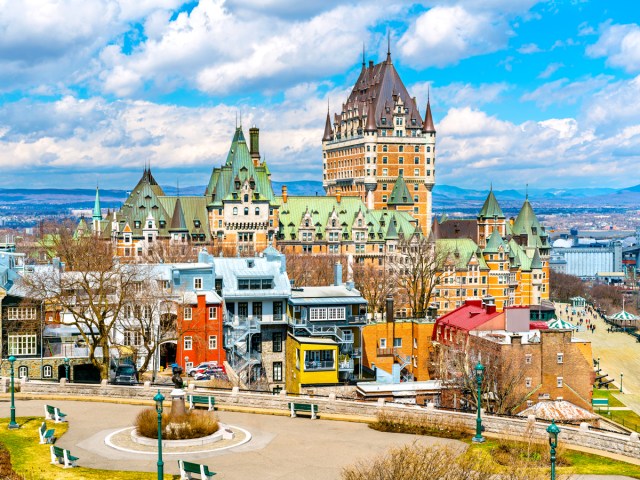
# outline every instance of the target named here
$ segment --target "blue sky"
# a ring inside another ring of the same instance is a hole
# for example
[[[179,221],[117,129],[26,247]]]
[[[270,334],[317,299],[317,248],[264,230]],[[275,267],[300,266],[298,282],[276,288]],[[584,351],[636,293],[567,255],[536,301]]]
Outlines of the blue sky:
[[[526,182],[535,187],[625,187],[640,184],[640,11],[628,1],[549,0],[336,1],[264,0],[203,0],[199,2],[175,0],[27,0],[20,2],[0,1],[0,160],[3,170],[0,187],[73,187],[132,188],[148,160],[160,184],[205,185],[213,166],[219,165],[226,154],[238,113],[245,127],[255,124],[261,128],[261,149],[277,181],[321,180],[321,138],[327,102],[336,107],[344,101],[360,69],[363,42],[367,58],[378,62],[386,53],[386,34],[390,32],[393,61],[409,90],[424,108],[428,88],[438,132],[438,183],[473,188],[523,189]]]

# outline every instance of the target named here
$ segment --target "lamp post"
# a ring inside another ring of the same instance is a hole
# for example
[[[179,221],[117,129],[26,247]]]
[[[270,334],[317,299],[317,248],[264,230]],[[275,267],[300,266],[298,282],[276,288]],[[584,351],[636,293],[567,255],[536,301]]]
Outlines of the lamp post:
[[[165,398],[158,389],[158,393],[153,398],[156,404],[157,417],[158,427],[158,451],[157,472],[157,476],[158,480],[163,480],[163,470],[164,464],[162,458],[162,422],[163,402]]]
[[[623,392],[623,374],[621,371],[620,376],[620,390],[619,388],[621,395]]]
[[[69,362],[70,362],[69,358],[65,357],[64,359],[65,369],[65,377],[67,382],[69,382],[70,379],[69,374]]]
[[[485,368],[479,361],[475,368],[476,379],[477,383],[477,410],[476,429],[476,433],[472,440],[475,443],[483,443],[485,440],[482,434],[481,406],[481,391],[483,372]]]
[[[11,394],[10,417],[10,422],[8,426],[9,429],[15,429],[20,428],[16,421],[15,413],[14,388],[14,363],[17,359],[13,356],[10,356],[8,360],[9,360],[10,364],[10,390]]]
[[[552,422],[546,430],[548,434],[549,438],[550,451],[551,473],[551,480],[555,480],[556,477],[555,474],[556,452],[558,435],[560,431],[559,427],[556,425],[553,419]]]

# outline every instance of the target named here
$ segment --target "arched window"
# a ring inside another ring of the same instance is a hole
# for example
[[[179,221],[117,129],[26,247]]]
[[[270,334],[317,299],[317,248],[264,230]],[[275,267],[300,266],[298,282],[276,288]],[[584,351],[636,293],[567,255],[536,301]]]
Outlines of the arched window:
[[[255,209],[255,214],[256,216],[260,215],[260,209],[261,208],[257,207]]]
[[[18,378],[28,377],[28,367],[26,366],[20,366],[18,369]]]
[[[388,149],[387,145],[383,145],[383,152],[387,152],[388,150]]]
[[[246,204],[249,200],[249,198],[248,194],[245,194],[244,197],[244,201]]]
[[[44,365],[43,368],[43,378],[52,378],[53,374],[53,370],[51,365]]]
[[[431,152],[431,147],[429,146],[427,146],[426,149],[427,152]]]
[[[237,215],[238,213],[238,209],[239,208],[235,207],[233,209],[233,215]]]
[[[250,208],[246,207],[244,209],[244,214],[246,217],[249,213],[249,209]]]
[[[332,227],[336,227],[336,221],[334,218],[332,221]]]

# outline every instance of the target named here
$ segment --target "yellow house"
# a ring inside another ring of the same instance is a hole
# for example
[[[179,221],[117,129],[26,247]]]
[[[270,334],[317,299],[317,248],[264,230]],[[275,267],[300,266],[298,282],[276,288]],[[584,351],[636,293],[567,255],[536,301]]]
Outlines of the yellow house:
[[[328,338],[306,337],[298,337],[288,333],[286,345],[286,391],[299,394],[304,386],[316,386],[337,384],[339,363],[338,352],[338,344],[333,340]]]

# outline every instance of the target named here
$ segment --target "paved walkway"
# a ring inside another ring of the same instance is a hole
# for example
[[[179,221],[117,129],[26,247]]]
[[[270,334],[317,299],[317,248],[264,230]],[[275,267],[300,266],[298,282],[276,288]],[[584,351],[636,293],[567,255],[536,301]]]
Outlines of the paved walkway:
[[[391,447],[414,442],[431,445],[463,446],[459,441],[429,437],[377,432],[362,423],[316,420],[223,411],[218,413],[222,422],[248,429],[254,437],[249,443],[220,452],[188,455],[190,459],[208,464],[221,480],[244,480],[248,478],[318,480],[339,479],[342,468],[360,459],[383,453]],[[155,472],[157,459],[155,455],[130,454],[112,449],[104,444],[104,439],[109,433],[131,425],[142,406],[110,403],[55,400],[55,405],[68,414],[69,429],[57,443],[61,446],[69,449],[80,458],[79,465],[91,468]],[[17,416],[42,416],[44,404],[52,401],[36,400],[16,400]],[[181,455],[165,455],[165,473],[178,474],[177,460]],[[582,475],[571,477],[576,480],[622,480],[630,477]],[[3,400],[0,404],[0,417],[9,417],[9,403]]]
[[[595,332],[576,332],[575,336],[592,342],[593,357],[597,359],[599,356],[602,373],[608,374],[608,378],[615,380],[614,384],[616,389],[620,386],[620,373],[623,373],[623,393],[614,395],[631,409],[640,415],[640,345],[634,337],[622,332],[607,332],[608,325],[596,316],[586,314],[571,316],[571,307],[567,316],[563,308],[557,308],[559,317],[572,323],[578,324],[578,318],[588,318],[596,327]]]

